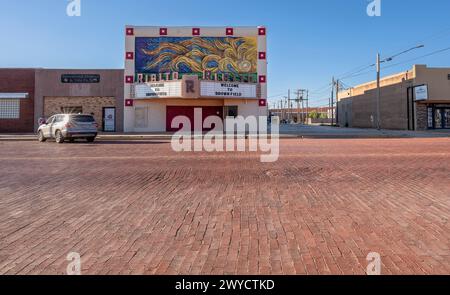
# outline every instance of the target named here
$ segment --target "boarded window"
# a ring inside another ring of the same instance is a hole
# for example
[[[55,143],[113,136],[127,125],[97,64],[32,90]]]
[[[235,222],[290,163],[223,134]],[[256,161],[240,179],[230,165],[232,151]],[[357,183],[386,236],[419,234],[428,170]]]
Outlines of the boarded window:
[[[135,110],[135,128],[147,128],[148,126],[148,111],[147,107],[137,107]]]

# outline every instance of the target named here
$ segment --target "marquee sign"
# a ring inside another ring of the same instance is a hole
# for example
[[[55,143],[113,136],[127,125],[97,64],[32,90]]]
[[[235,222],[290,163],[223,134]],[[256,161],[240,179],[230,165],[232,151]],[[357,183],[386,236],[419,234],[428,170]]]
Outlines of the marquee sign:
[[[240,98],[257,98],[257,93],[256,84],[239,83],[219,82],[208,82],[202,81],[200,88],[201,96],[210,97]]]
[[[135,99],[145,99],[173,97],[182,97],[182,84],[181,80],[176,82],[165,82],[151,83],[135,84]]]

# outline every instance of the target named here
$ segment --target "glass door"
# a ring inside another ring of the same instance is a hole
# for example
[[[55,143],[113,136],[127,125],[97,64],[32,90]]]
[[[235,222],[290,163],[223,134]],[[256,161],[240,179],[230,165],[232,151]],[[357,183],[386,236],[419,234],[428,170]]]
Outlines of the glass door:
[[[443,117],[442,115],[443,119],[443,128],[448,129],[450,129],[450,109],[442,109]]]
[[[437,129],[442,129],[442,114],[441,109],[435,109],[434,116],[434,128]]]

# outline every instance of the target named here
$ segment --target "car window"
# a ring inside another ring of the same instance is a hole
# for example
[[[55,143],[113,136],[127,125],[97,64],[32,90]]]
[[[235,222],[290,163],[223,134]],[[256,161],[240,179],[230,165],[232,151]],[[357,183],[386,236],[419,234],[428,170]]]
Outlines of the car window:
[[[56,115],[55,123],[60,123],[64,121],[65,117],[64,115],[58,115],[57,117]]]
[[[53,116],[49,118],[46,122],[46,124],[52,124],[54,120],[55,117]]]
[[[87,115],[76,115],[71,117],[72,121],[82,123],[93,123],[95,122],[95,118],[94,120],[93,116]]]

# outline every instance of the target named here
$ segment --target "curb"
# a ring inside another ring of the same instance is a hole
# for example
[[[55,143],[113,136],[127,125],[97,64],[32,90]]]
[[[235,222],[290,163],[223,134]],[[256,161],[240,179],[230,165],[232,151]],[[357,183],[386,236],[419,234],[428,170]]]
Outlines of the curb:
[[[450,134],[416,134],[418,135],[404,134],[395,135],[391,134],[386,134],[354,135],[347,135],[325,134],[307,134],[301,135],[281,134],[278,139],[394,139],[417,138],[450,138]],[[131,141],[129,142],[138,141],[170,141],[172,138],[172,136],[156,136],[109,136],[105,137],[99,136],[97,137],[96,141]],[[0,138],[0,142],[30,142],[37,141],[37,137],[26,136],[21,137],[8,137]],[[268,136],[269,140],[272,137]]]

